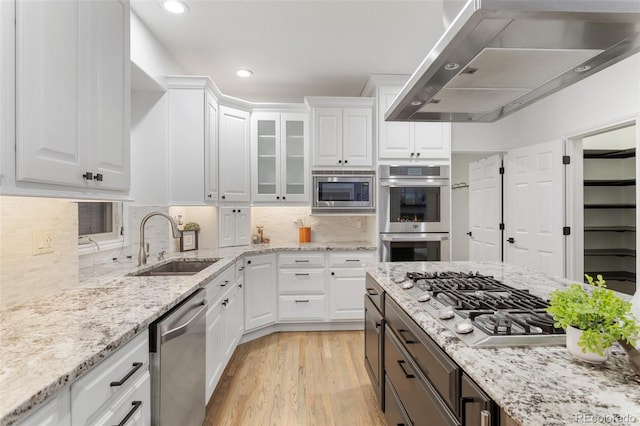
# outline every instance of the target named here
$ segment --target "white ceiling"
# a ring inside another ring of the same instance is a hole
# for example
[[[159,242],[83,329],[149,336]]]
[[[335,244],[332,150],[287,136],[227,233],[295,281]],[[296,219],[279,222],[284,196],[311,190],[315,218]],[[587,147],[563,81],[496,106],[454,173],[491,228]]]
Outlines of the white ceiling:
[[[185,0],[190,10],[186,15],[172,15],[161,9],[157,0],[132,0],[131,5],[134,12],[167,48],[188,75],[209,75],[224,94],[255,102],[302,102],[304,96],[359,96],[370,74],[412,74],[443,32],[442,17],[442,0],[425,0],[415,1],[387,0],[368,1],[302,0],[275,1],[271,0]],[[251,69],[255,75],[248,79],[237,78],[235,71],[241,68]]]

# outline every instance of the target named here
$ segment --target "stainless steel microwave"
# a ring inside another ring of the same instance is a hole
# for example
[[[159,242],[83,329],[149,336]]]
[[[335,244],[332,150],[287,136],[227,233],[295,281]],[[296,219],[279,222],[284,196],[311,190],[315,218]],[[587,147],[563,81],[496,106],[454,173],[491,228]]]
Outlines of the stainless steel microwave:
[[[313,193],[312,214],[375,214],[375,172],[371,171],[313,171]]]

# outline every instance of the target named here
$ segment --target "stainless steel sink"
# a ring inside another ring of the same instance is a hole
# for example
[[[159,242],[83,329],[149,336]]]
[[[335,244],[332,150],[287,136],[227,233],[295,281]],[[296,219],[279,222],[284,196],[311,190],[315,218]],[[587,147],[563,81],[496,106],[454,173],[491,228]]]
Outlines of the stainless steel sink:
[[[174,260],[135,272],[130,274],[132,276],[173,276],[194,275],[199,272],[220,260],[219,258],[214,258],[212,259],[180,259]]]

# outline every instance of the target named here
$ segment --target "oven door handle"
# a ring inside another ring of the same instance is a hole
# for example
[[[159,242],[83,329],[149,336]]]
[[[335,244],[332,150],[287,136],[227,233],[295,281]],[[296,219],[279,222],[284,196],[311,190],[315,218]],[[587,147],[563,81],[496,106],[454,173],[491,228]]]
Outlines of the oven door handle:
[[[430,180],[416,179],[380,179],[380,186],[385,187],[449,187],[449,179],[434,179]]]
[[[427,234],[421,233],[419,234],[380,234],[381,240],[385,242],[391,242],[412,241],[416,242],[431,241],[445,241],[449,239],[449,235],[433,234]]]

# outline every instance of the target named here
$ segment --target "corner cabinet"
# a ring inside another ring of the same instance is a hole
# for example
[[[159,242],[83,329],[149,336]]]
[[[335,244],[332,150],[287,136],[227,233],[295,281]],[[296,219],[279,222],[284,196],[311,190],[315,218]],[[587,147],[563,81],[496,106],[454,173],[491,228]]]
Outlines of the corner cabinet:
[[[262,255],[248,256],[245,258],[244,281],[244,299],[245,303],[244,312],[244,320],[245,332],[247,332],[275,323],[277,318],[277,307],[276,303],[277,291],[277,281],[276,254],[264,254]]]
[[[252,182],[252,194],[251,198],[253,202],[267,202],[276,203],[305,202],[309,200],[308,140],[308,113],[253,113],[251,120]]]
[[[314,97],[306,99],[313,111],[313,167],[334,168],[338,167],[349,168],[373,168],[373,116],[374,98],[321,98]]]
[[[423,123],[389,122],[385,121],[385,110],[390,106],[401,91],[401,87],[391,87],[383,86],[377,88],[378,114],[378,160],[399,160],[414,161],[438,159],[449,160],[451,153],[451,123]]]
[[[226,202],[250,202],[250,197],[250,124],[250,113],[245,111],[220,105],[219,112],[219,200]]]
[[[130,92],[129,29],[130,11],[128,1],[106,0],[97,2],[76,0],[63,2],[41,2],[22,1],[16,2],[16,180],[20,182],[40,183],[79,188],[87,192],[106,190],[128,191],[130,184]]]

